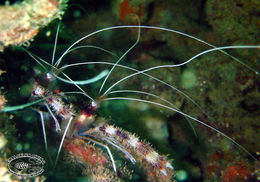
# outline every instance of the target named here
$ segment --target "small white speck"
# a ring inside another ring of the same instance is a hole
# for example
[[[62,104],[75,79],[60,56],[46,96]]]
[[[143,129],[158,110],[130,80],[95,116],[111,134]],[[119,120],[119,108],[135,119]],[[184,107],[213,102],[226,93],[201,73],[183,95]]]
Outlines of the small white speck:
[[[159,170],[166,176],[167,176],[166,170],[165,169],[161,169],[163,170]]]
[[[36,87],[35,92],[34,90],[35,95],[39,96],[43,95],[43,91],[40,87]]]
[[[172,169],[173,170],[174,169],[172,165],[168,162],[166,163],[166,167]]]
[[[147,161],[153,164],[155,164],[157,161],[159,154],[157,152],[153,151],[149,153],[148,153],[145,158],[146,158]]]
[[[114,127],[113,127],[110,126],[106,128],[105,132],[110,135],[114,135],[116,130]]]
[[[136,136],[131,135],[129,140],[129,144],[134,148],[136,148],[136,147],[138,144],[138,138],[134,137]]]

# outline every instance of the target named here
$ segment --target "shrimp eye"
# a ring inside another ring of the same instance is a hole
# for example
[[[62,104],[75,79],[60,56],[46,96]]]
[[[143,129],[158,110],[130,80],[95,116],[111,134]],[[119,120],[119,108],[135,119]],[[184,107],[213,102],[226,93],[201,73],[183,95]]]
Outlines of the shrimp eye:
[[[91,104],[87,104],[89,105],[84,106],[82,110],[83,113],[89,116],[93,115],[96,111],[96,105]]]
[[[46,77],[46,75],[41,75],[43,74],[35,76],[34,80],[40,85],[44,87],[47,87],[50,83],[51,81],[48,77],[48,73]]]

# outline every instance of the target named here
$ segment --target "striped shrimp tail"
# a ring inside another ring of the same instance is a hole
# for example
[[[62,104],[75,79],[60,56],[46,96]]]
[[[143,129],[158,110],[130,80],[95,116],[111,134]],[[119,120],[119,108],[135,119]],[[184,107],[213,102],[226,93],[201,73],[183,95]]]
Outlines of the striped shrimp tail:
[[[166,156],[161,155],[156,152],[149,144],[145,142],[140,140],[137,136],[126,131],[120,128],[109,125],[102,124],[92,130],[91,134],[92,136],[97,135],[96,137],[100,138],[107,141],[107,142],[115,144],[114,146],[120,146],[122,153],[129,154],[128,157],[133,163],[135,159],[139,165],[141,165],[146,175],[146,178],[150,181],[166,182],[171,181],[175,181],[173,175],[174,177],[174,169],[170,162],[167,160]]]

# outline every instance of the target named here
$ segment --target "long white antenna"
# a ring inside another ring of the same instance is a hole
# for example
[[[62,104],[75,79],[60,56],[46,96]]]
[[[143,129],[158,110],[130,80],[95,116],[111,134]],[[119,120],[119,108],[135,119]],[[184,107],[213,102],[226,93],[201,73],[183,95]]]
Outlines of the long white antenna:
[[[59,156],[62,146],[64,142],[64,140],[68,131],[70,125],[72,120],[73,120],[73,118],[72,116],[69,120],[69,121],[65,129],[64,133],[62,137],[62,139],[60,143],[56,158],[55,162],[54,167],[55,168],[58,161]]]
[[[104,31],[116,29],[131,28],[137,28],[152,29],[166,31],[178,34],[184,36],[188,37],[204,44],[209,46],[213,48],[217,48],[217,47],[207,42],[193,36],[179,31],[166,28],[158,27],[154,26],[134,25],[125,25],[121,26],[114,26],[101,29],[84,36],[76,41],[72,44],[69,47],[61,56],[57,61],[55,64],[55,67],[58,67],[61,61],[66,54],[70,51],[72,47],[80,42],[85,39],[91,36]],[[246,67],[250,70],[253,71],[258,74],[258,71],[248,65],[244,63],[240,60],[233,56],[222,50],[218,50],[223,53],[227,55],[233,59]]]
[[[132,74],[125,77],[115,83],[106,90],[102,96],[103,97],[107,95],[110,90],[123,81],[132,77],[139,74],[153,70],[161,68],[169,68],[182,66],[189,63],[194,60],[198,57],[210,52],[212,52],[218,50],[230,49],[245,48],[260,48],[260,45],[251,45],[245,46],[247,45],[244,45],[240,46],[228,46],[215,48],[204,51],[196,55],[184,62],[179,64],[171,65],[161,65],[149,68]],[[255,73],[258,74],[257,70]]]
[[[183,112],[170,107],[165,105],[150,101],[146,100],[133,98],[119,97],[114,97],[112,98],[106,98],[103,100],[127,100],[141,102],[155,105],[171,110],[181,114],[182,115],[195,121],[215,131],[221,135],[225,137],[231,141],[244,151],[254,159],[257,160],[250,152],[238,143],[233,139],[224,133],[209,125]]]
[[[61,22],[61,20],[58,25],[55,37],[55,41],[53,51],[51,65],[55,64],[54,63],[56,49],[58,36],[60,26]]]
[[[140,37],[141,29],[139,28],[138,30],[138,34],[137,39],[133,45],[119,58],[115,64],[111,69],[104,80],[100,88],[99,93],[100,94],[103,88],[103,87],[105,84],[108,78],[114,69],[123,58],[137,45],[140,39]],[[137,15],[133,15],[136,16],[138,23],[138,24],[140,27],[140,21]]]

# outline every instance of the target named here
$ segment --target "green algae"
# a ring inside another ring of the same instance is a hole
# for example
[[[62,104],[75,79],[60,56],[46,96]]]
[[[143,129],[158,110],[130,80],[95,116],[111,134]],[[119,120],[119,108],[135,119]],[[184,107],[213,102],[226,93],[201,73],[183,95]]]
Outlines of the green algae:
[[[191,89],[197,85],[198,83],[195,72],[194,70],[186,69],[188,70],[184,70],[183,74],[182,72],[181,82],[181,86],[186,89]]]

